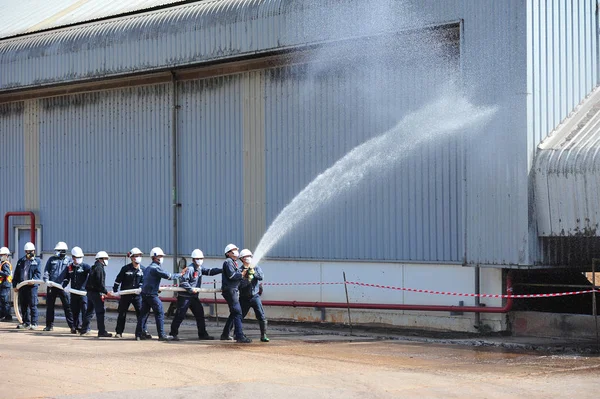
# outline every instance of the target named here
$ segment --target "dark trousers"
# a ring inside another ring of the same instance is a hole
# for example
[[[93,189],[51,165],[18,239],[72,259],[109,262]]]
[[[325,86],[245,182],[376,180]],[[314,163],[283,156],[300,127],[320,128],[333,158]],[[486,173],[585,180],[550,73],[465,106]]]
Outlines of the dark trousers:
[[[229,308],[230,314],[228,318],[222,333],[223,336],[228,335],[231,329],[232,324],[233,325],[234,331],[234,335],[235,339],[240,339],[244,336],[243,332],[242,321],[242,311],[239,300],[239,292],[236,290],[223,290],[222,295],[227,302]]]
[[[6,318],[11,317],[10,302],[10,292],[11,288],[9,285],[8,287],[0,286],[0,318]]]
[[[37,284],[32,286],[24,286],[20,288],[19,293],[19,301],[20,309],[24,325],[25,324],[33,324],[37,325],[38,321],[38,288]]]
[[[253,308],[256,319],[260,322],[266,322],[266,318],[265,314],[260,297],[258,293],[250,298],[240,296],[240,299],[239,299],[242,312],[242,320],[246,317],[248,313],[251,308]],[[230,324],[228,329],[228,333],[230,332],[234,325]]]
[[[159,337],[165,336],[164,329],[164,312],[163,308],[162,303],[158,295],[150,294],[152,295],[141,294],[141,300],[142,304],[140,314],[138,318],[137,325],[135,333],[137,337],[141,336],[143,331],[146,329],[145,322],[147,320],[149,313],[151,309],[155,312],[155,317],[157,330]]]
[[[240,297],[240,303],[242,311],[242,318],[245,318],[251,307],[254,311],[255,316],[258,321],[265,321],[266,317],[264,311],[260,297],[258,294],[257,294],[249,298]]]
[[[135,312],[136,316],[139,320],[142,305],[141,304],[141,295],[124,295],[119,299],[118,310],[118,315],[116,328],[115,330],[117,334],[122,334],[124,330],[126,321],[126,316],[130,305],[133,305]],[[145,321],[143,324],[143,331],[145,331]]]
[[[198,335],[200,337],[208,335],[205,325],[204,310],[199,298],[196,296],[190,297],[178,296],[177,301],[177,312],[171,326],[171,330],[170,335],[177,336],[179,331],[179,328],[186,315],[188,308],[190,308],[196,320]]]
[[[64,311],[66,320],[69,328],[73,329],[73,316],[71,310],[69,296],[66,292],[57,288],[51,287],[47,289],[46,304],[46,327],[52,327],[54,322],[55,314],[55,304],[57,297],[60,298]]]
[[[88,300],[87,296],[83,296],[72,294],[71,297],[71,307],[73,315],[73,329],[79,329],[82,327],[85,317],[87,309]],[[80,319],[80,314],[81,316],[81,322]]]
[[[86,332],[90,330],[90,325],[94,312],[95,312],[97,320],[98,332],[99,334],[106,333],[105,322],[105,309],[104,302],[102,298],[102,294],[100,292],[88,291],[87,296],[88,301],[87,308],[83,322],[81,331]]]

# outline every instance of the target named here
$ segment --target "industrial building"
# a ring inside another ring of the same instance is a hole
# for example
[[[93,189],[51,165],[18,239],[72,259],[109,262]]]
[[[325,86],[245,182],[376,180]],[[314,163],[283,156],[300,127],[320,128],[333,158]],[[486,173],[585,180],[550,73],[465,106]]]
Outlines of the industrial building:
[[[278,241],[261,262],[268,279],[263,300],[288,304],[267,309],[272,318],[346,322],[344,309],[326,309],[326,304],[346,304],[344,285],[327,283],[347,281],[412,289],[465,293],[505,294],[509,272],[529,276],[540,270],[574,274],[592,270],[592,259],[600,256],[600,153],[598,73],[598,14],[596,1],[480,0],[324,0],[82,1],[62,1],[4,4],[0,19],[0,214],[31,211],[35,216],[37,252],[50,253],[58,240],[79,246],[90,256],[103,249],[114,256],[107,271],[111,283],[129,248],[161,247],[180,265],[167,264],[176,270],[196,247],[205,251],[208,266],[219,266],[227,243],[254,250],[273,219],[307,184],[358,145],[385,132],[451,87],[458,87],[474,105],[495,108],[495,114],[475,132],[461,132],[444,141],[428,140],[409,146],[419,132],[405,135],[407,155],[385,172],[367,171],[367,178],[354,189],[327,202]],[[352,314],[354,322],[472,331],[483,325],[494,331],[510,329],[506,299],[450,296],[348,284],[348,300],[357,307]],[[30,235],[30,216],[11,215],[2,237],[17,258]],[[449,306],[490,307],[492,312],[449,311]],[[399,305],[394,309],[369,309],[369,305]]]

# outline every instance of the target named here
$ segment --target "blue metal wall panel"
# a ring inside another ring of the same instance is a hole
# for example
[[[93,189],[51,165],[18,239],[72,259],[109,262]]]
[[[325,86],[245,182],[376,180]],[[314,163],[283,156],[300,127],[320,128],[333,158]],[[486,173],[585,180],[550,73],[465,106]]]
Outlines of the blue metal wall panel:
[[[0,104],[0,184],[1,190],[0,211],[0,215],[3,219],[5,213],[11,211],[25,211],[24,206],[24,158],[23,137],[24,107],[22,102],[16,103]],[[9,242],[10,248],[13,252],[15,248],[14,238],[11,230],[9,233]],[[23,224],[24,218],[11,218],[11,225],[18,224]],[[4,232],[0,230],[0,245],[4,245]]]
[[[402,66],[353,68],[316,71],[309,66],[290,66],[265,71],[265,130],[267,225],[314,178],[359,144],[388,130],[404,116],[417,109],[430,99],[448,72],[442,68],[421,68],[419,63]],[[325,204],[309,218],[302,221],[274,247],[269,256],[297,258],[435,261],[459,262],[462,255],[462,191],[463,167],[459,138],[446,143],[429,143],[416,149],[389,172],[367,171],[369,177],[355,188]]]
[[[57,241],[65,241],[71,246],[79,245],[87,254],[101,250],[123,253],[135,245],[147,253],[154,246],[160,246],[166,251],[171,251],[171,195],[170,117],[170,91],[167,85],[159,85],[42,99],[39,121],[40,169],[40,220],[44,227],[43,250],[51,250]]]
[[[242,92],[239,74],[179,83],[178,114],[179,148],[179,200],[181,207],[179,250],[183,256],[188,256],[194,248],[201,248],[207,256],[223,256],[223,250],[228,243],[232,242],[241,247],[243,246],[243,230],[242,135]]]

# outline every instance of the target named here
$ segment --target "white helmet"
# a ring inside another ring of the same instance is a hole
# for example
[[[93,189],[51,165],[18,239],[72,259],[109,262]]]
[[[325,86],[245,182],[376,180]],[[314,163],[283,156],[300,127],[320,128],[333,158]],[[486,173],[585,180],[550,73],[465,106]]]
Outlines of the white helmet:
[[[129,256],[132,257],[135,255],[142,255],[143,253],[139,248],[135,247],[129,251]]]
[[[224,252],[224,254],[226,254],[232,250],[236,249],[240,249],[234,244],[229,244],[225,247]]]
[[[192,251],[191,256],[192,259],[203,259],[204,257],[204,255],[202,251],[198,249],[196,249]]]
[[[31,242],[27,242],[24,247],[24,251],[35,251],[35,245],[32,243]]]
[[[106,251],[100,251],[96,254],[95,259],[101,259],[105,258],[106,259],[110,259]]]
[[[54,250],[57,251],[63,251],[61,250],[67,251],[68,249],[68,247],[66,243],[64,242],[58,242],[55,247]]]
[[[71,255],[74,257],[79,258],[84,256],[83,252],[81,248],[76,246],[77,247],[73,247],[71,251]]]
[[[243,258],[247,256],[251,256],[253,255],[251,251],[248,249],[244,249],[240,252],[239,257],[239,258]]]
[[[0,255],[10,255],[10,250],[6,247],[1,247],[0,250]]]
[[[154,247],[156,248],[152,248],[151,253],[150,252],[151,257],[165,256],[165,255],[163,251],[160,247]]]

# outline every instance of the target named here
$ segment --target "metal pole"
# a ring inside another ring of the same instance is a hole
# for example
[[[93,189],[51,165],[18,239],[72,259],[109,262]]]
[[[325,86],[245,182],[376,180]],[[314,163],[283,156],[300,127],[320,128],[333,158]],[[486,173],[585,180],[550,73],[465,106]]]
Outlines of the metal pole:
[[[592,313],[594,317],[595,321],[596,344],[597,352],[600,348],[599,334],[598,325],[597,308],[596,303],[596,283],[595,279],[596,263],[598,259],[593,258],[592,261],[592,281],[593,285],[592,300]]]
[[[173,245],[173,273],[179,272],[178,267],[178,197],[178,186],[177,155],[178,151],[177,128],[177,84],[175,72],[171,71],[172,80],[172,116],[171,127],[172,141],[171,145],[172,171],[172,201]]]
[[[350,335],[354,334],[353,333],[353,330],[352,325],[350,308],[348,291],[347,288],[347,282],[345,272],[344,270],[343,275],[344,285],[346,298],[348,315],[350,331]]]
[[[478,263],[475,269],[475,294],[480,294],[480,266]],[[481,322],[481,315],[479,312],[475,313],[475,328],[479,330]],[[480,297],[476,295],[475,300],[475,306],[478,307],[480,306]]]
[[[217,304],[217,294],[215,291],[214,296],[214,304],[215,310],[216,324],[218,328],[219,326],[219,322]],[[213,281],[213,286],[216,290],[216,281]]]

